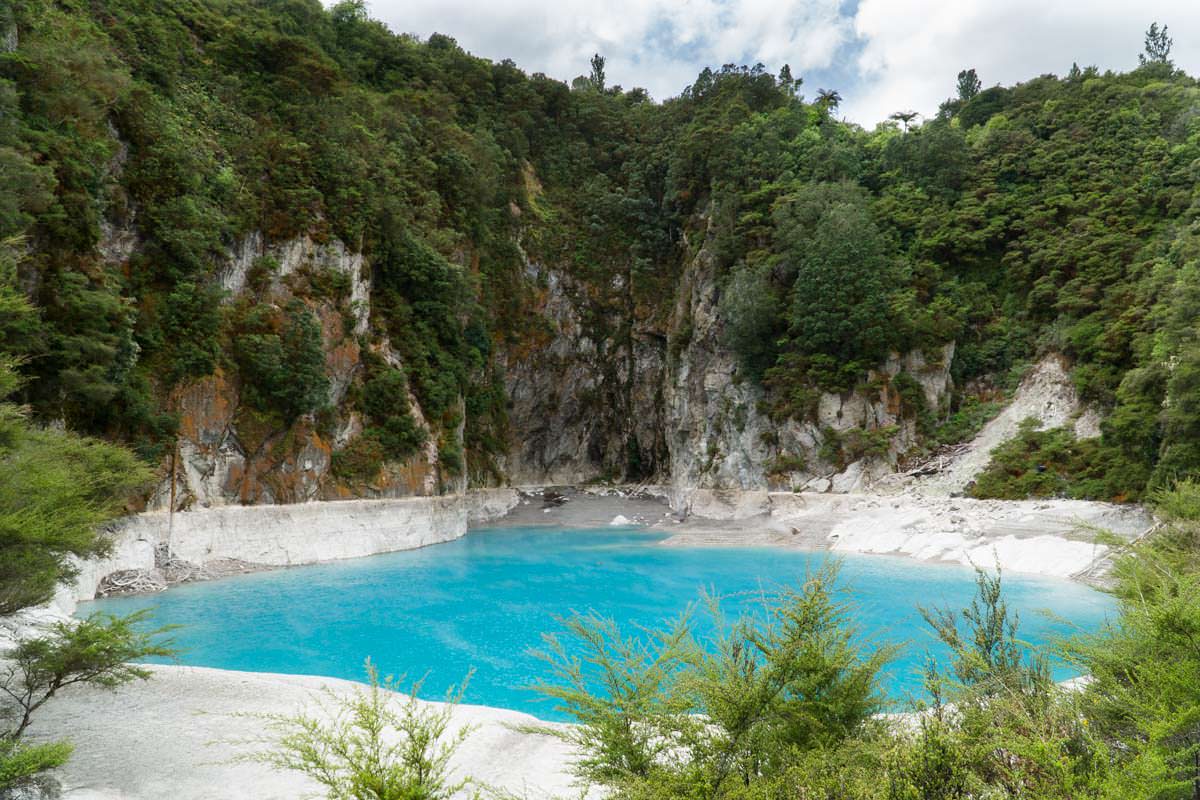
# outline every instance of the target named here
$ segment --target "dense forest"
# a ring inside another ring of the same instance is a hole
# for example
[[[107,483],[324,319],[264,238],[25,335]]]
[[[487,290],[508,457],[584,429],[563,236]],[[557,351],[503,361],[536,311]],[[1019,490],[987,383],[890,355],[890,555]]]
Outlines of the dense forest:
[[[888,354],[955,342],[953,399],[933,409],[898,376],[895,386],[929,447],[968,436],[1029,361],[1049,351],[1067,358],[1082,399],[1103,412],[1102,437],[1078,441],[1067,431],[1028,431],[1006,457],[1011,481],[985,491],[1126,499],[1200,471],[1200,239],[1196,226],[1200,128],[1197,81],[1172,67],[1166,38],[1149,42],[1142,66],[1124,75],[1071,65],[1066,74],[987,88],[972,69],[947,78],[948,99],[930,120],[901,112],[872,131],[838,120],[836,91],[809,92],[800,76],[732,65],[704,71],[676,97],[656,103],[643,90],[607,85],[602,57],[571,84],[471,56],[444,34],[422,41],[390,32],[354,0],[325,9],[317,0],[114,0],[107,2],[14,0],[0,19],[0,353],[20,359],[21,399],[39,420],[126,443],[160,469],[180,422],[174,399],[192,382],[218,372],[239,386],[244,428],[283,429],[299,421],[330,439],[337,424],[323,352],[334,335],[365,353],[346,400],[366,420],[362,435],[333,454],[335,470],[349,481],[436,440],[439,464],[450,476],[473,464],[472,480],[497,480],[507,432],[503,353],[537,346],[543,333],[526,309],[539,287],[528,276],[529,263],[553,263],[593,293],[591,326],[611,325],[609,309],[668,328],[670,288],[702,242],[716,256],[727,339],[775,420],[812,416],[820,391],[850,391]],[[354,315],[347,276],[326,270],[289,275],[287,301],[260,293],[279,265],[259,257],[248,270],[248,291],[231,296],[217,274],[241,236],[339,242],[365,258],[373,284],[366,328],[330,333],[321,307]],[[1054,481],[1025,480],[1035,465],[1054,464]],[[372,355],[385,340],[400,362]],[[406,386],[428,424],[415,424]]]

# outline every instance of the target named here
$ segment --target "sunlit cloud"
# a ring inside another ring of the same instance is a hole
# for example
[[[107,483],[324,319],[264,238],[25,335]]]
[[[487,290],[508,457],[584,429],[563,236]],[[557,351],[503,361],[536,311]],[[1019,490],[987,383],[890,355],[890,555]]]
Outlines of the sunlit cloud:
[[[1177,42],[1173,57],[1184,69],[1200,70],[1200,7],[1189,0],[1050,2],[1043,0],[665,0],[656,3],[637,0],[517,0],[482,4],[471,0],[374,0],[369,10],[393,29],[426,38],[435,31],[454,37],[466,50],[495,61],[509,57],[528,72],[540,72],[565,81],[587,72],[592,53],[606,56],[609,84],[645,88],[658,100],[678,95],[704,66],[763,63],[773,73],[786,63],[806,80],[804,90],[811,98],[818,87],[837,88],[844,99],[841,114],[868,127],[897,110],[912,109],[929,116],[953,91],[958,70],[975,67],[985,85],[1008,84],[1049,72],[1063,75],[1074,62],[1122,71],[1135,65],[1143,31],[1153,20],[1168,24]]]

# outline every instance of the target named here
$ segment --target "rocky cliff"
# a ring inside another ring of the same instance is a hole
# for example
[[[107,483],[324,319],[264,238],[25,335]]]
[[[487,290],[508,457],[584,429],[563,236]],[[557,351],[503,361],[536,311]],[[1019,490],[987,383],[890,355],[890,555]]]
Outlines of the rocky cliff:
[[[655,315],[633,303],[607,307],[603,325],[588,327],[587,320],[596,317],[597,287],[583,286],[565,270],[532,263],[527,274],[539,289],[532,313],[540,318],[543,339],[534,346],[509,352],[506,366],[511,444],[506,475],[515,484],[574,483],[605,479],[665,482],[681,493],[694,488],[723,489],[808,488],[819,491],[862,490],[874,477],[892,472],[899,457],[917,443],[915,415],[905,410],[893,381],[902,371],[918,382],[927,408],[938,409],[948,401],[953,342],[934,353],[895,354],[870,374],[861,388],[844,394],[822,393],[814,419],[771,419],[763,409],[763,388],[744,376],[735,354],[724,344],[724,322],[719,309],[721,287],[714,256],[705,240],[693,255],[686,260],[671,297],[662,302],[668,313]],[[843,434],[877,433],[883,445],[867,453],[840,446]],[[619,295],[617,285],[603,288]]]
[[[601,293],[564,270],[531,262],[525,274],[534,289],[535,304],[528,311],[538,319],[534,341],[510,349],[504,355],[510,426],[509,452],[504,464],[507,480],[515,485],[578,483],[601,480],[639,480],[668,474],[670,467],[667,443],[670,425],[663,402],[663,385],[666,378],[666,336],[661,324],[636,319],[636,310],[621,301],[620,282]]]
[[[209,507],[231,504],[290,503],[364,496],[392,498],[463,490],[466,481],[440,475],[435,433],[421,412],[420,404],[409,390],[407,399],[417,426],[424,431],[424,445],[407,461],[387,464],[371,482],[353,487],[333,476],[333,454],[348,447],[363,432],[363,416],[349,396],[363,378],[364,347],[370,348],[391,366],[404,367],[385,337],[370,335],[372,273],[361,253],[353,253],[337,238],[322,243],[305,236],[270,244],[257,232],[238,240],[218,273],[226,306],[240,302],[281,308],[298,299],[319,319],[328,385],[328,412],[284,425],[241,403],[238,382],[221,367],[212,375],[177,389],[168,401],[180,420],[175,449],[161,468],[165,476],[151,498],[150,509]],[[109,247],[105,251],[127,257],[132,248]],[[322,291],[329,282],[341,287],[337,292]],[[460,443],[463,432],[452,431]]]
[[[527,336],[495,353],[508,404],[508,437],[495,482],[516,485],[655,480],[683,493],[693,489],[794,489],[856,491],[893,470],[898,458],[916,444],[916,423],[891,382],[902,372],[917,380],[929,409],[944,405],[951,387],[952,342],[936,353],[895,354],[871,373],[859,389],[843,394],[822,393],[813,419],[772,419],[764,410],[763,389],[743,375],[737,358],[723,342],[719,276],[711,250],[703,240],[683,266],[671,297],[659,299],[658,314],[630,300],[620,276],[599,287],[556,265],[526,259]],[[181,421],[174,451],[162,464],[163,479],[148,505],[152,509],[203,507],[373,497],[425,496],[466,489],[466,479],[441,474],[436,443],[440,433],[426,420],[417,397],[409,391],[407,401],[425,444],[405,462],[388,462],[370,481],[353,483],[340,479],[333,470],[334,454],[349,449],[364,430],[363,414],[354,400],[363,380],[365,349],[401,371],[406,365],[372,322],[372,265],[337,239],[318,241],[306,236],[270,243],[257,233],[239,239],[219,271],[226,306],[249,302],[281,308],[298,299],[319,319],[329,385],[328,412],[280,425],[241,403],[237,379],[223,370],[174,391],[169,402]],[[103,251],[114,259],[126,258],[138,245],[111,229]],[[846,446],[842,436],[875,434],[873,448]],[[462,447],[462,428],[448,433]],[[343,287],[338,293],[322,290],[330,282]]]

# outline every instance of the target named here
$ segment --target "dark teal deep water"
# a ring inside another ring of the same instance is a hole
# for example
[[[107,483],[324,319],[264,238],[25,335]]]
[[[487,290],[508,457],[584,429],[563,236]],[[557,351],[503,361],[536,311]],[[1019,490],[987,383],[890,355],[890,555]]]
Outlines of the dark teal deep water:
[[[151,606],[157,623],[183,625],[176,635],[186,664],[237,670],[312,674],[362,680],[364,659],[371,657],[383,673],[427,678],[422,695],[434,700],[475,669],[464,702],[522,710],[546,719],[559,719],[549,704],[525,688],[546,667],[528,652],[540,644],[540,633],[557,629],[553,616],[592,609],[625,623],[655,625],[682,612],[706,588],[727,596],[798,581],[828,555],[770,549],[677,548],[655,546],[663,535],[632,529],[567,530],[541,527],[477,530],[459,540],[427,548],[347,561],[267,572],[178,587],[161,594],[113,598],[90,604],[104,611],[123,614]],[[939,652],[917,611],[918,604],[959,608],[969,603],[974,591],[972,570],[880,556],[845,556],[840,581],[856,606],[867,643],[905,643],[903,654],[890,667],[886,683],[890,696],[899,700],[920,690],[919,668],[927,651]],[[1021,613],[1023,639],[1042,644],[1072,628],[1039,612],[1047,610],[1085,630],[1095,630],[1114,606],[1104,594],[1064,581],[1005,575],[1008,604]],[[730,599],[728,610],[748,599]]]

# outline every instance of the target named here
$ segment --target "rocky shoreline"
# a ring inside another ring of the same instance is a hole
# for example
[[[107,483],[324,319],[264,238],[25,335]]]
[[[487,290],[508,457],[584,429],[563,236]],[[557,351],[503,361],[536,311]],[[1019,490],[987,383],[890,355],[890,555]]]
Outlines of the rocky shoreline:
[[[129,517],[114,526],[114,549],[109,558],[83,563],[75,585],[60,592],[55,605],[71,614],[77,603],[110,593],[160,590],[176,584],[269,569],[365,556],[447,542],[480,525],[554,525],[564,527],[598,527],[615,524],[641,525],[670,533],[662,545],[678,547],[769,547],[902,556],[933,563],[973,565],[1102,585],[1113,548],[1095,540],[1099,529],[1131,542],[1153,525],[1151,517],[1140,507],[1071,500],[1001,501],[909,494],[842,494],[744,490],[676,489],[660,486],[592,487],[486,489],[439,497],[323,502],[270,506],[231,506],[177,513],[151,512]]]
[[[681,547],[764,547],[901,556],[925,562],[977,566],[1102,585],[1113,548],[1095,540],[1100,529],[1130,542],[1147,531],[1154,521],[1142,507],[1073,500],[1000,501],[918,494],[849,494],[693,489],[681,491],[655,485],[623,489],[591,487],[522,490],[520,503],[492,525],[544,524],[565,527],[597,527],[616,523],[642,525],[669,533],[662,545]]]
[[[228,506],[176,513],[150,512],[124,518],[112,526],[113,550],[107,558],[80,563],[76,582],[59,593],[55,603],[69,614],[78,602],[93,599],[112,576],[121,576],[121,581],[137,586],[136,576],[144,577],[144,586],[167,585],[199,576],[216,577],[261,569],[310,564],[428,546],[461,537],[470,526],[502,517],[517,504],[520,495],[513,489],[483,489],[455,495],[393,499],[314,502],[284,505]]]
[[[1127,542],[1138,538],[1154,524],[1151,516],[1142,507],[1061,499],[1005,501],[911,494],[850,494],[763,492],[726,493],[703,490],[690,493],[684,507],[690,510],[683,522],[658,524],[674,533],[665,544],[680,546],[766,546],[854,553],[903,556],[926,562],[965,565],[1102,584],[1114,548],[1097,540],[1097,531],[1105,531]]]

